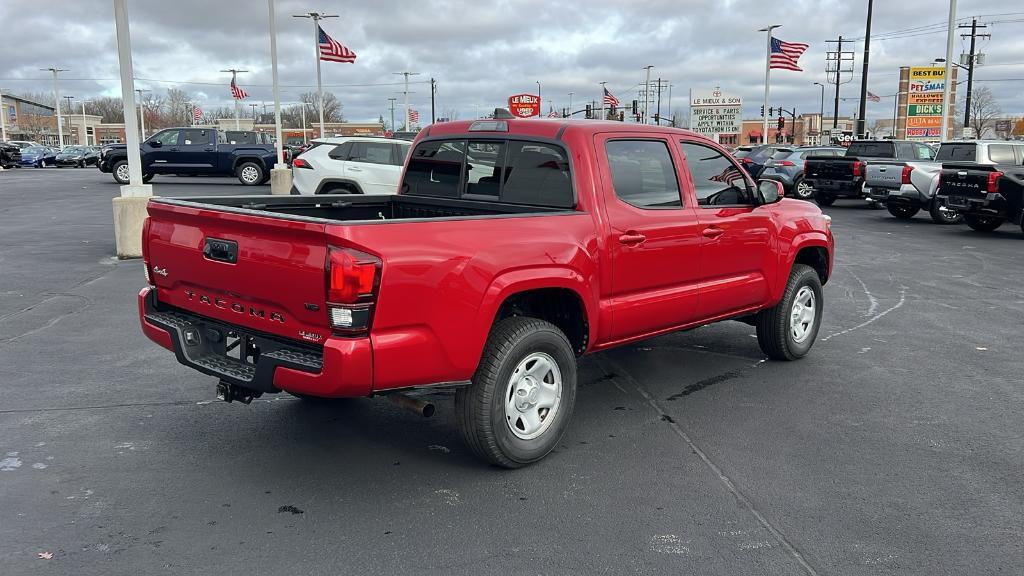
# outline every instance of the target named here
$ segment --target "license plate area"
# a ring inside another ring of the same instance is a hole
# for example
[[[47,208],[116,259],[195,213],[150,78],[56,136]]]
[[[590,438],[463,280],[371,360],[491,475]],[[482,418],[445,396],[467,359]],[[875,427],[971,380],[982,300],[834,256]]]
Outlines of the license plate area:
[[[946,203],[948,206],[960,208],[967,208],[968,206],[967,200],[964,196],[952,195],[947,197],[947,201]]]

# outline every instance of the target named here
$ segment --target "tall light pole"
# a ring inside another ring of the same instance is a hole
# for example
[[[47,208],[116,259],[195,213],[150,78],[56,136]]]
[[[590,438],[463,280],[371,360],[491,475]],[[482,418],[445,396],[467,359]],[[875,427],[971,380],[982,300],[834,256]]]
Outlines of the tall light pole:
[[[395,103],[397,98],[393,97],[389,97],[388,100],[390,104],[390,108],[391,128],[392,133],[396,131],[395,124],[394,114],[395,108]]]
[[[86,102],[84,99],[81,103],[82,116],[82,132],[80,135],[80,140],[78,144],[88,146],[89,144],[87,133],[86,122],[86,115],[85,108]]]
[[[7,110],[3,103],[3,92],[0,88],[0,140],[7,141],[7,133],[6,124]]]
[[[67,107],[68,116],[67,120],[68,122],[69,136],[69,140],[72,132],[72,121],[71,117],[73,114],[72,100],[75,98],[72,96],[63,96],[62,98],[66,101]]]
[[[134,92],[138,93],[139,103],[140,129],[141,136],[140,140],[146,140],[145,128],[143,96],[144,92],[150,91],[146,89],[135,89]]]
[[[324,137],[325,127],[321,71],[319,42],[320,32],[319,21],[324,19],[335,18],[339,16],[315,12],[310,12],[305,14],[293,15],[293,17],[300,18],[307,18],[311,20],[313,24],[314,50],[316,61],[317,85],[317,93],[320,129],[320,137]]]
[[[770,81],[770,64],[771,48],[772,30],[782,25],[772,25],[758,30],[760,32],[766,32],[766,50],[765,73],[764,102],[764,110],[767,111],[769,107]],[[768,143],[768,125],[769,121],[767,112],[763,115],[762,130],[762,144]]]
[[[646,75],[644,93],[644,104],[642,118],[642,123],[647,124],[649,119],[648,108],[648,103],[650,90],[650,86],[649,86],[651,70],[654,65],[648,65],[643,68],[646,70]]]
[[[44,69],[39,69],[42,71],[50,71],[53,76],[53,92],[56,109],[57,118],[58,142],[58,147],[63,150],[63,139],[62,118],[59,89],[58,78],[58,73],[69,70],[55,67]]]
[[[956,0],[949,0],[949,8],[948,27],[944,77],[943,100],[941,130],[940,141],[945,141],[949,139],[947,135],[949,124],[949,118],[952,107],[950,101],[952,82],[952,62],[956,24]]]
[[[823,123],[824,97],[825,85],[819,82],[815,82],[812,84],[820,86],[821,90],[821,96],[819,116],[818,123],[818,144],[821,145],[822,141]],[[894,124],[894,131],[895,129],[895,122]]]
[[[536,81],[537,88],[538,106],[542,105],[541,98],[541,85],[540,81]],[[543,113],[541,109],[539,112],[542,117]]]
[[[575,92],[569,92],[568,95],[569,98],[568,111],[569,116],[572,117],[573,112],[572,105],[572,100],[574,93]]]
[[[873,0],[868,0],[866,26],[863,57],[862,68],[862,78],[858,117],[855,132],[858,138],[865,138],[867,89],[869,64],[871,31]]]
[[[605,99],[604,95],[606,90],[606,82],[604,81],[598,83],[602,86],[601,99],[602,104],[601,109],[601,119],[603,120],[607,118],[607,114],[605,106]]]
[[[405,115],[404,126],[406,131],[410,131],[410,114],[409,93],[408,86],[410,76],[420,75],[418,72],[403,71],[394,73],[392,74],[402,75],[404,79],[404,87],[403,91],[404,97],[404,103]]]

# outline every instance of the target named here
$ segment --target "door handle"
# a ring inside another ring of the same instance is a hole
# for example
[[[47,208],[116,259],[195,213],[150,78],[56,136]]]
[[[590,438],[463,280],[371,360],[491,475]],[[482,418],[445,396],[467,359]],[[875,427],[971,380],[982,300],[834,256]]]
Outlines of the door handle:
[[[713,239],[718,237],[725,233],[725,230],[720,228],[714,227],[706,227],[702,232],[702,236]]]
[[[215,150],[212,148],[204,148],[204,151],[207,152],[212,152]]]
[[[364,171],[360,168],[356,167],[347,167],[346,169],[353,172],[359,172]]]
[[[626,245],[636,245],[641,243],[646,240],[646,236],[635,232],[628,232],[619,236],[619,242]]]
[[[174,151],[175,152],[179,151],[179,148],[175,147],[170,148],[170,151]]]

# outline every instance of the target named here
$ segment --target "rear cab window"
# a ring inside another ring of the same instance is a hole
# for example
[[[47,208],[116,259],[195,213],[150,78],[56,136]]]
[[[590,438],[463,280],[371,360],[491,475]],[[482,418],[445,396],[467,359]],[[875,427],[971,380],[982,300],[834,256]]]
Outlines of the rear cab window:
[[[976,144],[972,143],[956,144],[941,144],[935,158],[936,161],[976,161]]]
[[[895,158],[895,147],[893,142],[853,142],[847,150],[846,156],[852,157],[859,156],[864,157],[891,158]]]
[[[447,198],[458,198],[571,209],[576,205],[568,157],[564,149],[556,144],[512,139],[467,138],[463,139],[443,139],[421,142],[412,151],[401,188],[403,194]]]

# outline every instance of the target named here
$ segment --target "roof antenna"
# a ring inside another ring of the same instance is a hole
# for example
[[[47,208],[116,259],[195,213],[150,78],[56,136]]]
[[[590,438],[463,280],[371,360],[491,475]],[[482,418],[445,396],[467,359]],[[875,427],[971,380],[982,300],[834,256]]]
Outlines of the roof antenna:
[[[510,113],[507,109],[503,108],[495,108],[493,115],[493,119],[499,119],[504,120],[511,119],[515,119],[516,117]]]

